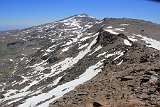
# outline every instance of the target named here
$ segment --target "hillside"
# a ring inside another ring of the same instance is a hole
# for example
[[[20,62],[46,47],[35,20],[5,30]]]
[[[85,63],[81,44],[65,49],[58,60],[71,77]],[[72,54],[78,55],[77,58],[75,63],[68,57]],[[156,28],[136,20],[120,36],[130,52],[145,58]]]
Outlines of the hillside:
[[[95,107],[99,104],[105,107],[131,106],[140,107],[160,107],[160,51],[160,25],[150,22],[136,19],[118,18],[120,19],[112,18],[104,18],[102,21],[85,14],[79,14],[54,22],[28,28],[19,31],[11,32],[4,32],[0,34],[0,102],[0,106],[3,107],[76,107]]]

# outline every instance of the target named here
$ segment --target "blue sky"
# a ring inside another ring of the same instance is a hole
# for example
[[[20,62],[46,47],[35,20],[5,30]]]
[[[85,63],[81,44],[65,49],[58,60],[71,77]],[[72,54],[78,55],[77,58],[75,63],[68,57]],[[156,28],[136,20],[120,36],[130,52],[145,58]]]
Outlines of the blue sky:
[[[85,13],[97,18],[101,19],[107,17],[113,17],[120,18],[124,17],[131,18],[135,18],[147,20],[158,23],[160,23],[160,3],[153,2],[146,0],[0,0],[0,26],[9,25],[15,26],[13,25],[22,26],[20,25],[28,26],[37,25],[58,20],[72,15],[81,13]]]

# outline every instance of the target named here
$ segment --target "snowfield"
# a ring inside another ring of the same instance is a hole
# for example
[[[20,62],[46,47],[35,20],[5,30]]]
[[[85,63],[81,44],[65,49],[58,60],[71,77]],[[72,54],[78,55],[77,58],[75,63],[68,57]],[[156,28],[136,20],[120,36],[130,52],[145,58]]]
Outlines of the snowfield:
[[[140,35],[136,35],[136,36],[142,38],[140,39],[146,43],[148,47],[151,47],[155,49],[160,50],[160,41],[154,40],[156,39],[148,38],[145,36]]]
[[[98,74],[101,70],[102,64],[103,64],[103,60],[98,62],[95,65],[91,66],[87,69],[86,70],[85,72],[76,79],[72,81],[66,83],[62,85],[60,85],[55,88],[47,93],[44,93],[37,96],[35,96],[26,100],[25,103],[22,104],[17,107],[27,107],[32,106],[30,107],[34,106],[33,107],[35,106],[40,107],[48,107],[49,103],[50,103],[57,99],[61,97],[68,92],[72,90],[77,86],[84,83],[85,82],[91,79]],[[42,101],[46,101],[44,100],[49,100],[45,102],[44,103],[37,106],[37,104],[41,102]],[[50,99],[51,98],[53,99]]]

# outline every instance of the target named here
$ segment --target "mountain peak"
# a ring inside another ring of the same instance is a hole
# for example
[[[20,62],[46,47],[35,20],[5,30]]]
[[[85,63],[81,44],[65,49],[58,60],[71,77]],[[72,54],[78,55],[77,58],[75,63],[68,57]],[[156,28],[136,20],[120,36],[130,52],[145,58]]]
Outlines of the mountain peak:
[[[69,17],[78,17],[83,18],[84,17],[93,18],[95,18],[89,15],[84,13],[79,13],[81,14],[76,14],[72,16]]]
[[[74,16],[81,17],[91,17],[89,15],[84,13],[81,13]]]
[[[31,106],[38,107],[74,107],[72,106],[81,107],[85,105],[97,106],[101,105],[106,106],[102,101],[107,102],[112,100],[111,104],[118,101],[124,101],[135,100],[131,98],[136,98],[140,100],[142,104],[149,105],[152,101],[160,103],[159,99],[160,83],[160,78],[157,76],[160,75],[160,51],[160,42],[155,40],[159,39],[160,31],[160,25],[153,24],[146,22],[122,19],[116,19],[98,20],[86,14],[82,13],[51,23],[45,24],[14,32],[8,32],[0,34],[0,56],[1,60],[0,65],[0,107],[27,107]],[[74,91],[75,87],[77,91]]]

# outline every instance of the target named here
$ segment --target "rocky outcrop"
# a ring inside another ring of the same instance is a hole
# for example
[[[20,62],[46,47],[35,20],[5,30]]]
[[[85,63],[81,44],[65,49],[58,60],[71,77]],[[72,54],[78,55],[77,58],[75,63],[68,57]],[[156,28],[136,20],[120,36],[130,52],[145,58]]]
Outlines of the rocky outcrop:
[[[103,46],[106,46],[108,44],[113,44],[117,39],[117,35],[113,34],[112,34],[101,29],[100,28],[99,33],[97,40],[97,44],[98,43]]]
[[[159,73],[160,65],[160,52],[154,51],[151,49],[146,48],[145,46],[139,45],[135,45],[134,47],[127,51],[123,58],[122,57],[123,62],[121,65],[117,65],[113,63],[109,63],[105,65],[102,72],[94,78],[85,84],[78,87],[73,91],[65,95],[61,98],[51,104],[50,103],[50,107],[59,107],[64,106],[68,107],[72,106],[81,107],[94,107],[94,105],[95,101],[97,105],[103,105],[98,107],[141,107],[139,106],[146,107],[159,107],[160,105],[160,100],[159,79],[160,71]],[[78,91],[79,92],[84,93],[86,94],[81,96],[77,95]],[[147,56],[147,60],[143,60],[146,58]]]

